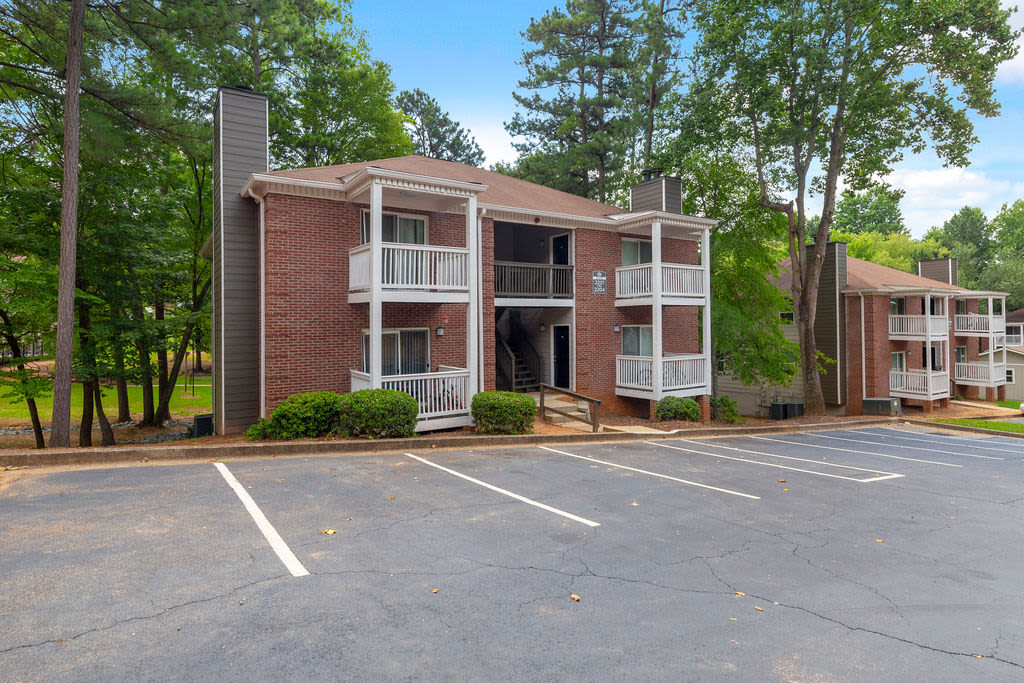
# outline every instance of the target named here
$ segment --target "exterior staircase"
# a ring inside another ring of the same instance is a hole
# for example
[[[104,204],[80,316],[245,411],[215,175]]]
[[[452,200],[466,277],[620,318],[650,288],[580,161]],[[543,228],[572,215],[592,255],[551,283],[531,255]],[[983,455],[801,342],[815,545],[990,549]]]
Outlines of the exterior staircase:
[[[540,381],[530,368],[523,354],[517,350],[513,350],[514,362],[512,385],[513,391],[520,392],[530,392],[539,390]]]

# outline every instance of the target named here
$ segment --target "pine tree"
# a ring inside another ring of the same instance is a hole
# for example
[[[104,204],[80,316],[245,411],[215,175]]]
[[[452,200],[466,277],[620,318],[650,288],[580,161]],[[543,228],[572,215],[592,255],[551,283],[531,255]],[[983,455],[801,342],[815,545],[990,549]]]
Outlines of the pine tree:
[[[484,161],[484,154],[474,138],[458,123],[450,118],[448,113],[442,110],[436,99],[419,89],[412,91],[404,91],[400,93],[397,101],[400,108],[412,121],[412,138],[416,153],[427,157],[457,162],[480,167]]]

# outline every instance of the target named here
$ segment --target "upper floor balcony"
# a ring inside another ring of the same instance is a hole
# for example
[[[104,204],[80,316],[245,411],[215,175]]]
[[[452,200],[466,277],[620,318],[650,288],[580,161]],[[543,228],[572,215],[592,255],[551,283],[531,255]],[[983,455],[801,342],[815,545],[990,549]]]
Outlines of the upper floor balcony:
[[[616,395],[657,400],[667,395],[692,396],[709,393],[707,367],[707,357],[701,354],[674,354],[670,353],[659,359],[647,356],[620,355],[616,357]],[[656,367],[660,377],[660,386],[655,388]]]
[[[993,335],[1001,335],[1006,332],[1005,317],[1001,315],[969,314],[955,314],[954,319],[954,333],[959,336],[974,336],[983,337]]]
[[[943,340],[948,338],[949,323],[946,315],[935,315],[931,316],[919,315],[889,315],[889,338],[895,340]]]
[[[549,300],[545,305],[571,305],[573,297],[573,281],[574,269],[572,265],[495,261],[495,297],[516,300]]]
[[[428,302],[469,302],[469,270],[470,250],[463,247],[457,247],[385,242],[382,246],[382,264],[379,275],[375,278],[371,278],[371,244],[367,243],[349,250],[349,303],[369,301],[375,285],[379,285],[381,301]]]
[[[706,301],[705,278],[705,266],[662,263],[660,267],[660,279],[662,302],[668,305],[704,305]],[[616,288],[616,306],[649,305],[653,303],[653,293],[655,277],[659,277],[652,262],[616,268],[615,276]]]

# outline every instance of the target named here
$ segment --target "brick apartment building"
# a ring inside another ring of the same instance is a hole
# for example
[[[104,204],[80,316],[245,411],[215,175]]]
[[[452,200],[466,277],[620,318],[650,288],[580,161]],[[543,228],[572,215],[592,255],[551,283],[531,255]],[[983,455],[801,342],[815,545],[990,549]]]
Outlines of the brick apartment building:
[[[710,385],[707,253],[710,220],[682,215],[679,180],[655,176],[633,188],[629,211],[470,166],[415,156],[344,165],[268,172],[267,99],[250,91],[222,88],[215,113],[214,226],[209,250],[213,263],[213,356],[215,425],[219,434],[242,430],[291,394],[314,390],[349,391],[380,386],[409,392],[420,402],[420,431],[470,425],[469,400],[478,391],[498,389],[530,390],[543,382],[597,398],[612,412],[648,415],[654,402],[666,395],[695,396],[708,416]]]
[[[818,296],[815,336],[819,350],[835,362],[827,365],[821,378],[823,393],[831,412],[853,415],[863,414],[863,398],[900,398],[904,405],[921,406],[925,412],[947,404],[950,397],[1004,399],[1007,379],[1005,293],[965,290],[957,286],[956,260],[940,256],[919,263],[918,276],[847,256],[845,243],[828,243]],[[741,410],[755,413],[771,400],[803,401],[800,377],[786,387],[741,388],[719,380],[720,391],[735,391]],[[788,292],[792,276],[785,272],[776,284]],[[787,336],[795,339],[791,324]]]

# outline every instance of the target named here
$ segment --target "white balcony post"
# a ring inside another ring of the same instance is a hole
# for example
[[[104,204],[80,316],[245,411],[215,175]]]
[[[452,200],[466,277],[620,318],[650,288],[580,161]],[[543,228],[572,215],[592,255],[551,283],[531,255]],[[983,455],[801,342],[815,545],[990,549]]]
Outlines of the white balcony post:
[[[652,276],[651,280],[652,294],[652,375],[651,379],[653,396],[656,400],[661,397],[663,344],[662,333],[663,316],[662,303],[662,225],[660,221],[654,221],[651,226],[652,246]]]
[[[370,337],[368,347],[370,378],[370,386],[375,389],[381,387],[382,367],[382,293],[383,271],[382,230],[382,186],[374,181],[370,187],[370,241],[371,247],[370,270],[369,329]]]
[[[926,392],[927,400],[931,401],[932,391],[932,364],[931,351],[932,347],[931,332],[931,316],[930,312],[931,306],[931,294],[926,292],[924,303],[925,329],[925,335],[926,339],[925,346],[925,357],[924,364],[926,372]]]
[[[710,394],[712,383],[712,366],[713,360],[711,354],[711,309],[710,252],[710,243],[709,232],[705,228],[701,235],[700,258],[703,271],[704,306],[702,311],[703,335],[703,353],[705,360],[705,386]]]
[[[988,297],[988,330],[989,334],[988,338],[989,380],[990,386],[994,381],[994,361],[995,351],[994,342],[995,338],[994,333],[993,302],[993,296]]]
[[[475,194],[468,198],[466,206],[466,246],[468,250],[468,272],[469,300],[467,306],[466,342],[467,346],[466,356],[469,373],[469,384],[468,391],[470,396],[478,392],[478,372],[479,364],[477,354],[479,348],[478,339],[480,332],[480,327],[477,315],[478,311],[476,304],[477,298],[477,292],[480,285],[478,273],[481,265],[478,261],[477,239],[478,239],[477,199]]]

